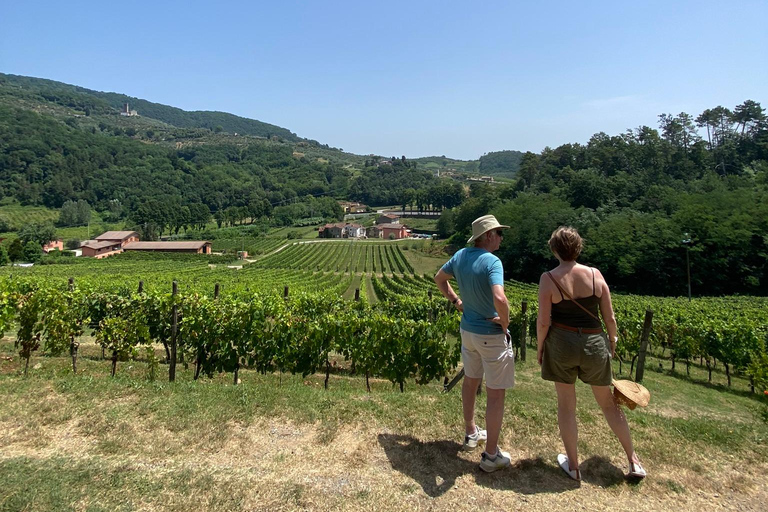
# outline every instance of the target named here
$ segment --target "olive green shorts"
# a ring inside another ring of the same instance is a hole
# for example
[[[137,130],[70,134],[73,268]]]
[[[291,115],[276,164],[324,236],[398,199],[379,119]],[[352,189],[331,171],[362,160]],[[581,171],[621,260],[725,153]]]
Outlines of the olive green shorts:
[[[569,331],[551,325],[544,343],[541,371],[542,379],[551,381],[569,384],[575,383],[577,377],[587,384],[599,386],[609,386],[612,381],[610,348],[606,333],[587,334]]]

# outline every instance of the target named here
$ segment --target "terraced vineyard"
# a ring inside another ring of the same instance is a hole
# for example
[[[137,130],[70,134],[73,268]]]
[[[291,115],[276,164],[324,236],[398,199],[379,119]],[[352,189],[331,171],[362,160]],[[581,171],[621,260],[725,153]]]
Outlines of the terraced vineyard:
[[[38,207],[14,205],[0,206],[0,220],[4,221],[9,225],[17,229],[29,223],[54,222],[59,218],[59,210],[42,207]]]
[[[280,237],[271,237],[249,238],[215,239],[212,243],[213,252],[223,251],[227,251],[231,252],[244,250],[248,252],[249,256],[266,254],[288,243],[287,239]]]
[[[318,241],[297,242],[274,254],[257,262],[256,266],[263,268],[302,269],[351,273],[378,274],[396,274],[413,273],[413,268],[401,249],[396,243],[357,241],[324,242]]]

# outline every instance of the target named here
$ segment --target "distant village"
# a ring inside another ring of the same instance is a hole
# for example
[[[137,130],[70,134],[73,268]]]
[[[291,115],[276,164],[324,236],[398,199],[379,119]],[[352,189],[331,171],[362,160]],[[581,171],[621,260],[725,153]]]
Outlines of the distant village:
[[[319,238],[369,238],[398,239],[409,238],[411,231],[405,225],[401,224],[399,216],[394,214],[384,213],[377,218],[375,225],[367,228],[359,224],[353,223],[340,223],[326,224],[319,229]]]
[[[412,230],[405,225],[400,223],[400,216],[392,213],[382,213],[377,218],[374,225],[367,228],[359,224],[342,222],[326,224],[319,228],[318,234],[319,238],[339,239],[344,238],[374,238],[394,240],[422,236],[412,234]],[[340,204],[345,214],[366,213],[369,209],[365,204],[341,201]]]

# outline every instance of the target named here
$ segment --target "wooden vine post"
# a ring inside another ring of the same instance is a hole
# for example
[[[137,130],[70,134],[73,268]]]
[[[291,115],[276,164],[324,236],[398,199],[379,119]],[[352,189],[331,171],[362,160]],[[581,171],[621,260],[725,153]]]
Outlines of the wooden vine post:
[[[641,342],[638,357],[638,364],[635,376],[635,382],[641,382],[643,378],[646,354],[647,352],[648,342],[652,326],[653,311],[647,308],[641,337]]]
[[[169,382],[175,382],[176,374],[177,350],[178,317],[178,307],[176,303],[176,297],[178,289],[177,281],[173,281],[172,286],[172,299],[173,303],[172,312],[171,341],[171,358],[169,368]]]
[[[76,374],[76,368],[78,353],[79,344],[75,340],[75,336],[70,334],[70,354],[72,361],[73,374]],[[69,292],[73,292],[75,288],[74,283],[74,278],[70,277],[68,280],[68,288]]]

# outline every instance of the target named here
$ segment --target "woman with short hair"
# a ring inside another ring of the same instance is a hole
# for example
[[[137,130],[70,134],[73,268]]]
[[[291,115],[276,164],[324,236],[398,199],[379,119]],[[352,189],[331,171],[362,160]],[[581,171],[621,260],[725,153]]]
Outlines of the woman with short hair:
[[[560,264],[554,269],[541,275],[539,286],[539,305],[537,325],[538,357],[543,379],[555,382],[558,402],[558,423],[566,454],[557,455],[559,466],[574,480],[581,480],[577,450],[578,435],[575,410],[576,404],[575,382],[577,377],[591,386],[594,395],[609,425],[621,443],[629,462],[629,476],[641,478],[647,476],[634,449],[627,421],[609,388],[612,381],[611,359],[615,355],[617,328],[608,285],[599,270],[576,263],[584,244],[576,228],[560,227],[552,233],[548,244]],[[608,334],[604,332],[598,314],[602,316]]]

